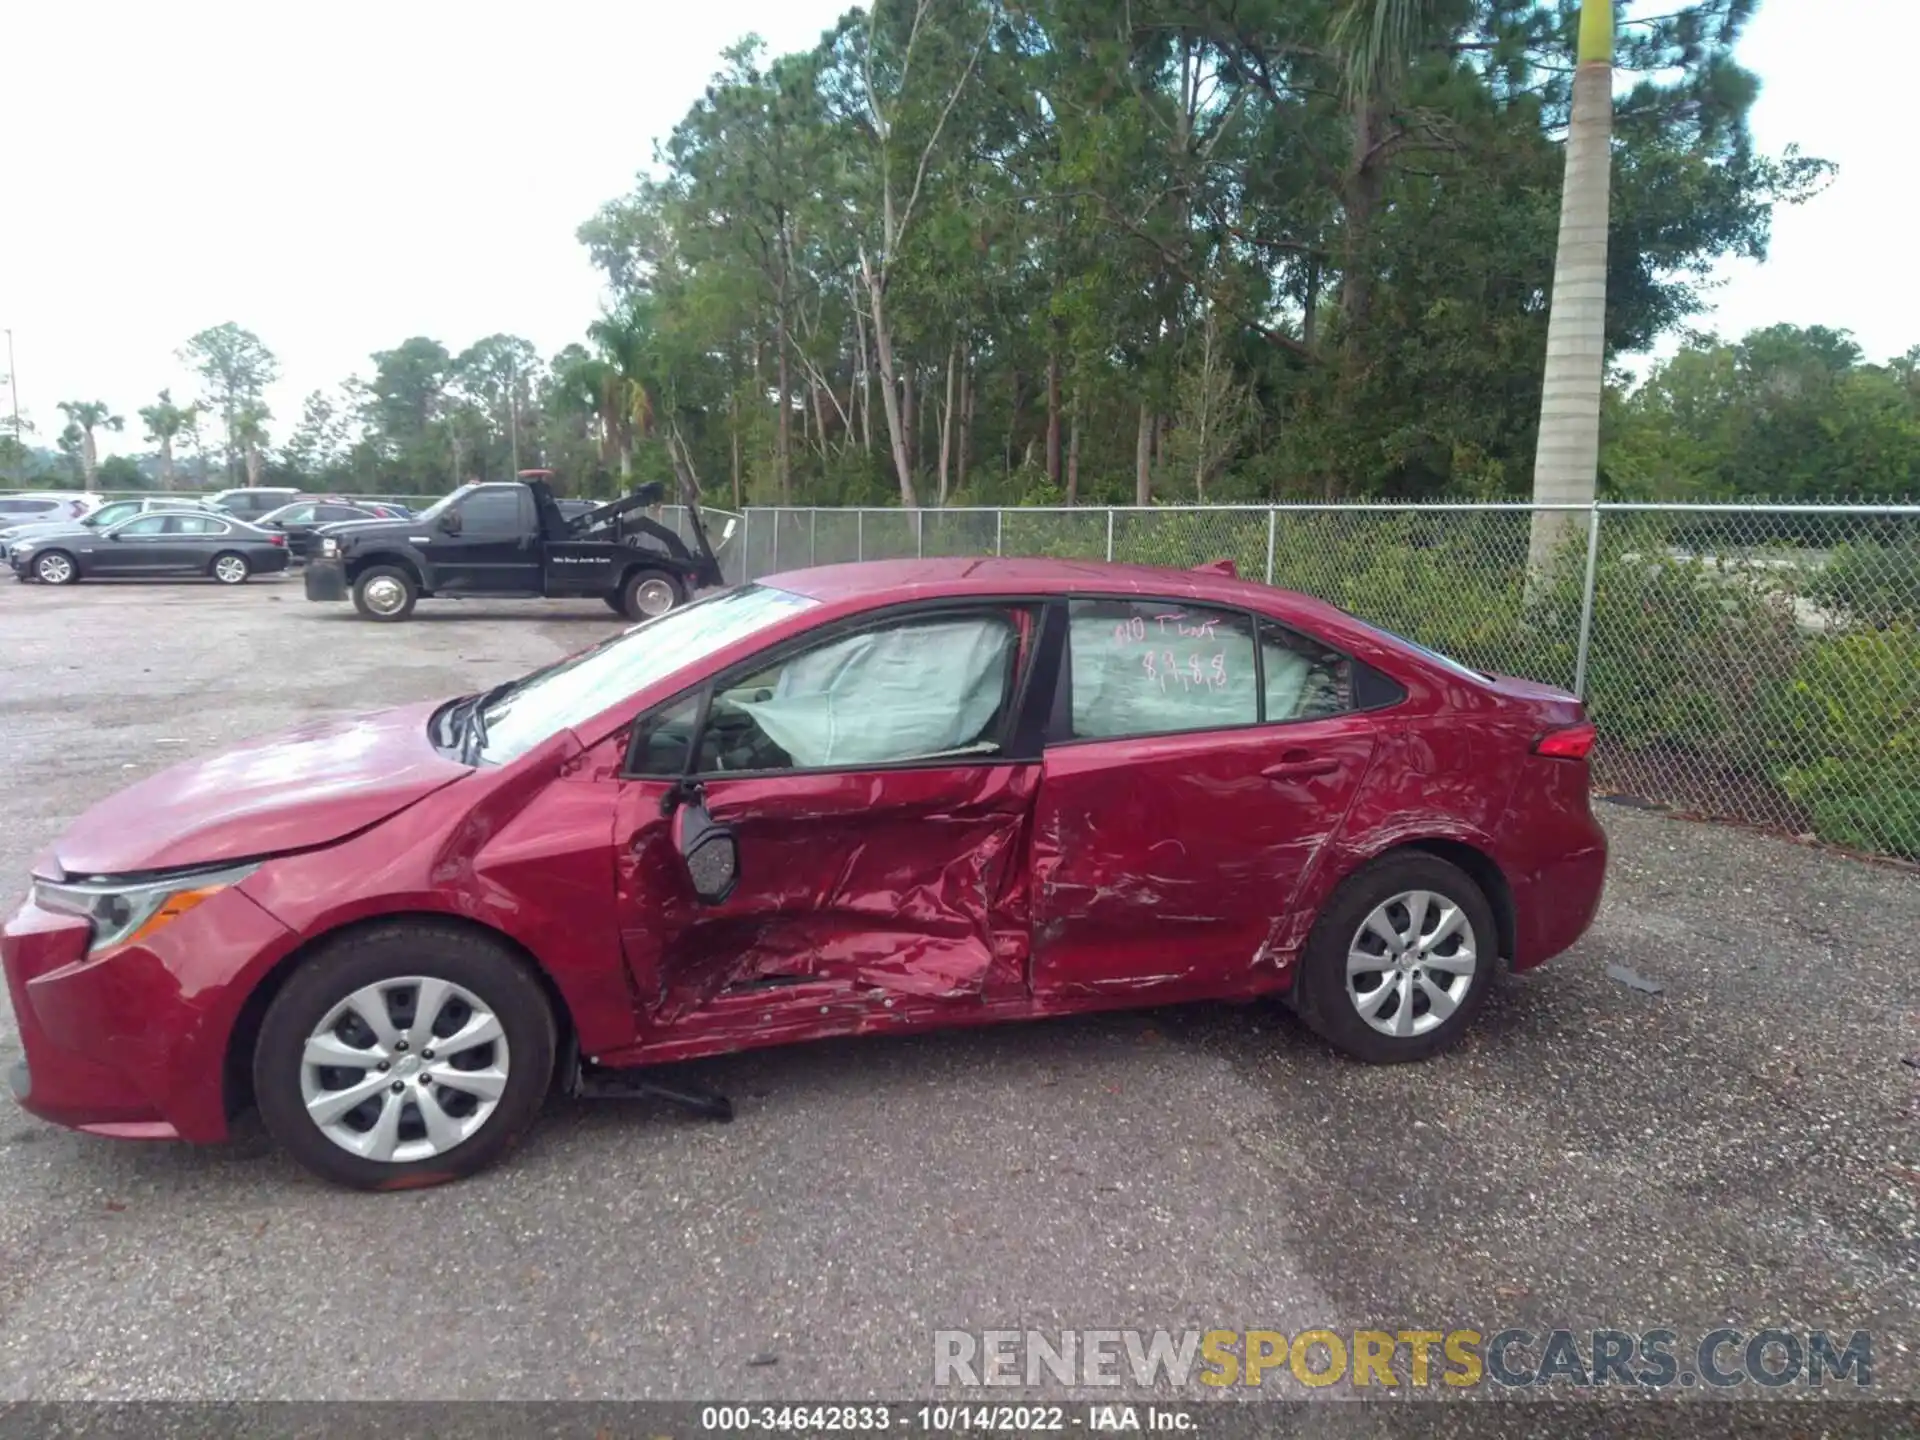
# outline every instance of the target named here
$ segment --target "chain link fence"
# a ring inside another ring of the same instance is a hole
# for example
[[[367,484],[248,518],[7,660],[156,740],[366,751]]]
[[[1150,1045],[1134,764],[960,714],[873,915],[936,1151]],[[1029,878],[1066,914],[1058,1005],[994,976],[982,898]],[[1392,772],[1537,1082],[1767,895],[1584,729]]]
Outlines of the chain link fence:
[[[1111,559],[1182,568],[1229,558],[1243,576],[1306,592],[1477,668],[1549,682],[1581,694],[1603,735],[1593,761],[1598,788],[1702,817],[1743,822],[1885,856],[1920,862],[1920,506],[1559,506],[1547,521],[1560,561],[1536,577],[1527,564],[1537,510],[1527,505],[1346,505],[1180,508],[748,510],[736,557],[741,579],[842,561],[980,555]]]

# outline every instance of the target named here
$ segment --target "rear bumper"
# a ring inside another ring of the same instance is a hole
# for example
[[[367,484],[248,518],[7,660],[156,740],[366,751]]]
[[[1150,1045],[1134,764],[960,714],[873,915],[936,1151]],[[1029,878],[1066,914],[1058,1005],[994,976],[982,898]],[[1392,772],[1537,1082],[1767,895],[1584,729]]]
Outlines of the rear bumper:
[[[90,930],[84,921],[25,902],[0,931],[0,957],[26,1057],[8,1072],[8,1085],[17,1103],[39,1118],[88,1132],[120,1138],[218,1140],[226,1136],[226,1047],[246,992],[292,941],[287,930],[236,889],[224,892],[157,932],[150,944],[130,946],[98,958],[87,956]]]
[[[303,570],[303,581],[306,597],[309,601],[336,602],[347,598],[348,592],[343,563],[337,558],[312,557],[305,562]]]

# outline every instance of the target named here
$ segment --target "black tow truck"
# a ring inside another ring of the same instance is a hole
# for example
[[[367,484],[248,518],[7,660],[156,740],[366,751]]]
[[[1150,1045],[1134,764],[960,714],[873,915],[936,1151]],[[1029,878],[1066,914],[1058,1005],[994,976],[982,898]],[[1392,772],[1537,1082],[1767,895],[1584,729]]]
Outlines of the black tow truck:
[[[345,522],[320,529],[304,576],[309,601],[351,600],[361,615],[379,621],[403,621],[421,598],[552,598],[598,596],[613,610],[637,621],[655,617],[689,600],[698,589],[725,583],[701,519],[696,495],[686,496],[693,549],[672,530],[641,512],[660,503],[665,487],[651,484],[612,502],[579,511],[577,502],[557,500],[547,471],[522,471],[514,481],[467,484],[409,519]]]

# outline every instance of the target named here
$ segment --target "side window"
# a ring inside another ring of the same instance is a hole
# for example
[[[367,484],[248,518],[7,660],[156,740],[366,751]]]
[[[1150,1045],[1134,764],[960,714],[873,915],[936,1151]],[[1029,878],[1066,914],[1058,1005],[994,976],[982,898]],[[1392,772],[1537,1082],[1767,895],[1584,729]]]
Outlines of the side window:
[[[707,724],[699,739],[696,769],[701,773],[879,765],[940,757],[989,756],[996,752],[1013,696],[1020,645],[1013,615],[1001,612],[903,621],[843,636],[746,675],[723,680],[710,705]]]
[[[630,774],[651,777],[677,777],[686,773],[693,748],[703,692],[696,692],[641,719],[631,755]]]
[[[1246,615],[1173,601],[1137,600],[1075,600],[1070,603],[1069,641],[1074,738],[1110,738],[1195,731],[1255,724],[1259,717],[1253,635]]]
[[[146,515],[130,521],[115,531],[118,536],[156,536],[164,532],[168,517],[164,515]]]
[[[168,519],[166,530],[170,534],[199,535],[210,535],[227,533],[227,526],[211,517],[187,515],[170,515]]]
[[[367,518],[369,513],[354,507],[337,504],[321,504],[317,510],[317,518],[321,523]]]
[[[104,506],[90,518],[95,528],[109,527],[140,512],[143,507],[141,502],[135,501]]]
[[[1269,723],[1324,718],[1343,714],[1355,709],[1353,667],[1348,658],[1274,621],[1262,619],[1259,623],[1264,683],[1264,719]]]
[[[461,534],[467,537],[486,535],[519,535],[523,530],[519,493],[512,488],[478,489],[462,501],[459,507]]]
[[[281,513],[277,518],[281,524],[304,524],[314,521],[317,506],[310,504],[303,504]]]

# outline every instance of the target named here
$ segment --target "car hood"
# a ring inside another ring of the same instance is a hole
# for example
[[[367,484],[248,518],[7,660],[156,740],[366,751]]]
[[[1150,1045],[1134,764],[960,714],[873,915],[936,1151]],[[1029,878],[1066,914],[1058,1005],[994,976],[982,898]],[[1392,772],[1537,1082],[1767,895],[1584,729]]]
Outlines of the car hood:
[[[66,876],[128,874],[234,861],[326,845],[373,825],[470,772],[470,767],[445,758],[430,744],[426,725],[437,704],[422,704],[345,717],[313,721],[150,776],[85,812],[54,847],[52,857]]]
[[[73,520],[31,522],[0,530],[0,540],[10,544],[34,541],[58,535],[93,533],[94,528]]]
[[[320,528],[320,532],[339,539],[345,544],[365,539],[394,539],[405,540],[411,536],[421,536],[429,533],[426,525],[414,519],[374,519],[332,522]]]

